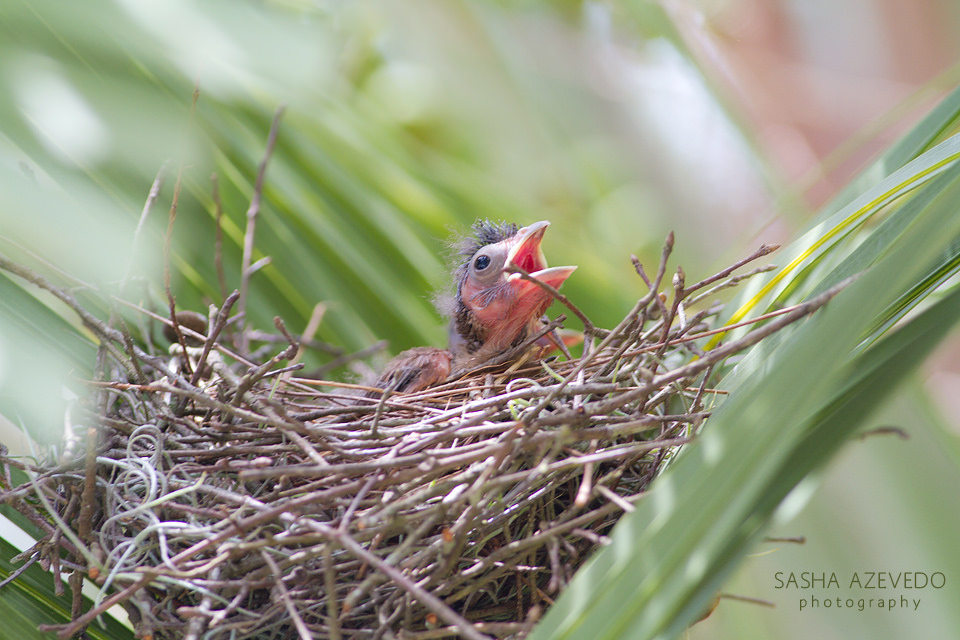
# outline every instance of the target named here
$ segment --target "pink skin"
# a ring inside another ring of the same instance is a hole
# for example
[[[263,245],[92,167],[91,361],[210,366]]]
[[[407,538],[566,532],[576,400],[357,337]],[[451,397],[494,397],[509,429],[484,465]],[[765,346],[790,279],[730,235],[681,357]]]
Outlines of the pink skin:
[[[519,274],[505,272],[508,265],[520,267],[534,278],[558,289],[576,268],[572,266],[548,268],[541,247],[544,232],[549,223],[542,221],[521,229],[516,235],[486,249],[486,253],[495,261],[491,269],[497,269],[497,273],[484,273],[482,278],[471,271],[461,287],[461,298],[488,332],[482,351],[488,354],[495,354],[511,346],[520,334],[535,331],[545,310],[552,301],[552,296],[537,285],[521,278]]]
[[[504,270],[510,265],[518,266],[538,280],[558,289],[577,267],[548,268],[540,246],[548,222],[542,221],[519,230],[515,235],[500,242],[484,246],[477,250],[465,266],[467,272],[460,284],[460,299],[471,312],[471,330],[481,327],[477,340],[483,341],[478,350],[468,352],[464,338],[451,323],[451,350],[421,347],[404,351],[388,364],[376,383],[377,387],[404,393],[412,393],[443,382],[455,368],[461,369],[478,364],[508,349],[522,336],[531,335],[539,326],[540,319],[553,297],[537,285]],[[558,337],[551,334],[537,341],[544,349],[557,345]],[[484,263],[482,267],[475,261],[482,256]],[[372,391],[367,397],[376,397],[380,392]]]

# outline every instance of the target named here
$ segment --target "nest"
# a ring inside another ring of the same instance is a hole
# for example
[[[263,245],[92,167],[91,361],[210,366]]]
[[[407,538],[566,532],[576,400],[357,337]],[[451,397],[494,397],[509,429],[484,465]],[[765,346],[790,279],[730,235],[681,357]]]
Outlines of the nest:
[[[709,415],[719,393],[710,384],[715,365],[824,304],[833,291],[804,304],[754,319],[761,322],[742,338],[703,350],[719,334],[717,293],[771,267],[735,272],[773,250],[770,246],[689,287],[678,268],[666,293],[660,293],[673,241],[669,238],[653,279],[633,260],[649,291],[613,329],[600,329],[565,296],[550,292],[585,325],[582,357],[535,361],[525,345],[420,394],[364,396],[365,387],[299,376],[301,349],[317,347],[334,356],[328,368],[368,354],[346,354],[289,333],[278,318],[274,334],[242,327],[256,220],[266,162],[276,136],[277,113],[247,216],[241,287],[205,316],[175,311],[171,294],[167,317],[136,308],[165,327],[172,344],[167,350],[98,318],[65,289],[0,255],[0,267],[53,294],[74,310],[101,344],[91,393],[81,400],[79,433],[45,464],[10,457],[0,447],[0,501],[15,507],[37,526],[43,538],[20,559],[51,568],[56,590],[62,591],[61,572],[68,571],[74,597],[71,623],[45,627],[63,638],[74,637],[112,606],[123,606],[141,638],[351,638],[523,637],[593,552],[605,544],[610,530]],[[85,575],[101,587],[95,602],[84,611],[79,588]],[[25,471],[29,479],[16,486],[11,469]],[[157,199],[159,175],[144,211]]]
[[[85,612],[75,605],[73,622],[50,629],[70,638],[115,603],[126,608],[141,638],[351,638],[522,637],[645,490],[656,475],[709,415],[717,393],[709,384],[714,365],[823,304],[824,298],[785,311],[740,339],[704,352],[720,306],[689,315],[693,306],[764,268],[733,276],[735,270],[770,251],[769,247],[688,288],[678,270],[670,295],[658,294],[672,240],[652,281],[635,262],[650,291],[613,330],[598,329],[567,298],[559,297],[586,324],[584,356],[538,362],[525,358],[525,347],[423,393],[366,398],[349,385],[295,376],[301,343],[278,322],[276,335],[226,329],[237,292],[191,330],[190,313],[161,318],[174,342],[167,352],[139,347],[132,338],[87,313],[68,293],[5,259],[1,266],[49,290],[73,307],[101,342],[98,380],[86,403],[87,451],[58,464],[39,465],[3,456],[0,463],[27,471],[33,479],[0,495],[46,530],[46,537],[24,557],[90,576],[101,587],[100,598]]]

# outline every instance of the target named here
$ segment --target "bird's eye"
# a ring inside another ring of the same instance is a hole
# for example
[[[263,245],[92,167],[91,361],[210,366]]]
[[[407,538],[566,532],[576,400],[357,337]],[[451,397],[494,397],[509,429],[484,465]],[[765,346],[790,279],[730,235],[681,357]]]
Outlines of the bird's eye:
[[[480,255],[475,259],[474,264],[474,268],[478,271],[483,271],[490,265],[491,261],[490,257],[486,255]]]

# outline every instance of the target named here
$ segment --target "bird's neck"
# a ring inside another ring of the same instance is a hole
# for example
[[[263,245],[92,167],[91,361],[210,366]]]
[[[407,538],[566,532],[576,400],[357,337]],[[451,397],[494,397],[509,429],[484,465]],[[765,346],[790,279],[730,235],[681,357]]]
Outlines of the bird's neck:
[[[450,351],[453,355],[455,368],[464,369],[479,365],[513,347],[523,342],[531,334],[531,325],[536,322],[535,317],[526,322],[521,317],[500,324],[492,329],[483,325],[472,311],[464,305],[459,305],[452,319],[449,332],[450,340]]]
[[[479,351],[486,341],[488,332],[485,327],[481,324],[471,310],[460,302],[451,321],[449,334],[450,346],[450,351],[456,355],[471,355]]]

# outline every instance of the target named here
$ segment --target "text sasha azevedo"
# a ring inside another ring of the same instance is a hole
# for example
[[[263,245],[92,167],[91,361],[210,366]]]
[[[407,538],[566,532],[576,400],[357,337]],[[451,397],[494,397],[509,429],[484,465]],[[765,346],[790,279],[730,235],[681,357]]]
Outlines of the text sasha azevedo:
[[[946,580],[945,574],[939,571],[930,573],[918,571],[907,572],[865,571],[852,573],[846,583],[848,589],[922,589],[928,588],[941,589],[945,586]],[[774,589],[818,589],[841,588],[841,583],[835,572],[776,572]]]

